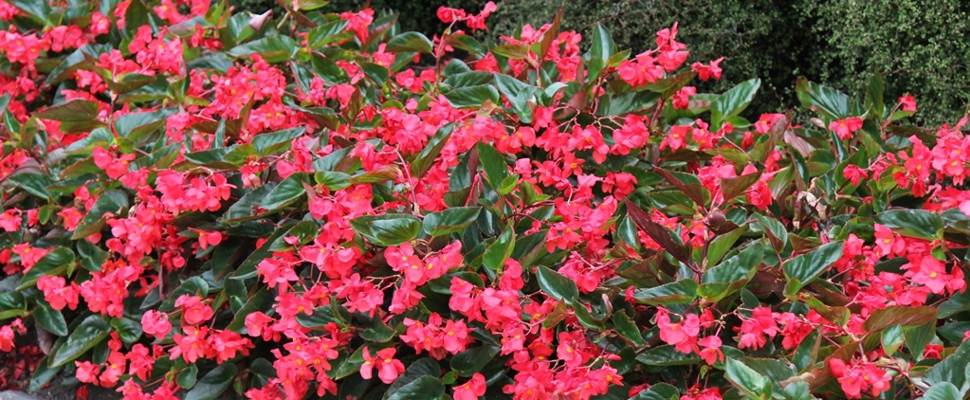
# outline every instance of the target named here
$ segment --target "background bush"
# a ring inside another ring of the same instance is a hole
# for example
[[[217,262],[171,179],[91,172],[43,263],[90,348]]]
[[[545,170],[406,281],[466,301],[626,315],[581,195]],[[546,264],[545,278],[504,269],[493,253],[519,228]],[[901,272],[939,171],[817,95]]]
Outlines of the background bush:
[[[798,76],[826,83],[849,93],[863,93],[865,83],[873,72],[884,72],[892,97],[908,93],[915,95],[920,107],[916,120],[927,125],[959,119],[970,101],[970,3],[960,0],[906,0],[890,2],[849,0],[683,0],[679,1],[657,0],[498,0],[499,8],[491,23],[490,39],[494,41],[525,23],[539,25],[552,21],[561,6],[564,10],[563,29],[581,31],[588,40],[596,23],[601,23],[609,29],[619,47],[639,52],[651,46],[656,31],[677,21],[681,22],[680,39],[692,44],[692,60],[706,60],[725,55],[725,79],[699,90],[720,92],[754,76],[763,79],[762,93],[751,107],[752,114],[796,107],[793,86]],[[435,18],[435,10],[441,5],[478,11],[486,0],[434,0],[421,2],[406,0],[373,0],[370,5],[376,10],[393,10],[399,12],[402,31],[414,30],[427,33],[440,32],[444,26]],[[274,6],[274,0],[232,0],[239,6],[255,11]],[[353,0],[337,0],[326,7],[327,12],[359,9],[363,3]]]

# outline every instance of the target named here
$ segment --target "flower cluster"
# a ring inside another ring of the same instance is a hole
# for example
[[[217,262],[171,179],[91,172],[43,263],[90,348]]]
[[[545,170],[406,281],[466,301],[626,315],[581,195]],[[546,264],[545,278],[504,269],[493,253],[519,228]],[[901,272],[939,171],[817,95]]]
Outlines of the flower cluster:
[[[722,79],[722,59],[694,62],[675,25],[657,32],[653,48],[634,56],[614,48],[605,27],[595,27],[591,49],[582,49],[583,35],[549,24],[525,27],[488,48],[475,35],[498,6],[490,1],[477,13],[441,6],[436,15],[450,28],[435,36],[397,31],[394,18],[369,9],[324,15],[314,1],[279,2],[286,11],[279,19],[204,0],[136,0],[86,5],[0,0],[1,97],[0,210],[0,351],[46,355],[34,370],[34,390],[61,373],[137,400],[232,397],[263,400],[334,396],[342,398],[591,399],[599,396],[678,399],[861,397],[965,394],[947,381],[963,379],[967,352],[967,277],[970,219],[967,119],[931,131],[904,125],[917,108],[911,95],[884,103],[879,75],[864,102],[803,79],[795,87],[806,113],[748,115],[746,111],[761,83],[751,79],[721,94],[702,93],[701,81]]]

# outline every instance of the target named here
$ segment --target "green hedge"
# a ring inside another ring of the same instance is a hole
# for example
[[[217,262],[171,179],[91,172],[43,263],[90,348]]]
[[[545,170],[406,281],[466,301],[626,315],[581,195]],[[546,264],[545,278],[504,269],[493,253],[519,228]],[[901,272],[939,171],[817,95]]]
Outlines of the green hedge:
[[[795,106],[794,83],[798,76],[825,83],[850,93],[862,93],[868,78],[874,72],[884,72],[890,94],[895,97],[907,93],[915,95],[920,109],[916,118],[919,123],[934,124],[959,119],[970,101],[970,3],[962,0],[903,0],[891,2],[850,0],[524,0],[498,0],[498,11],[489,20],[489,40],[498,41],[498,36],[511,34],[516,27],[527,22],[536,26],[552,21],[560,7],[564,10],[563,29],[578,30],[588,38],[592,27],[599,22],[609,29],[619,47],[641,51],[651,46],[656,31],[679,21],[681,41],[693,44],[691,60],[704,61],[724,56],[725,80],[699,88],[703,91],[720,92],[754,76],[763,79],[762,94],[751,107],[751,113]],[[433,33],[445,28],[435,17],[435,12],[441,4],[477,12],[487,0],[373,0],[370,5],[377,10],[399,11],[402,30],[414,30]],[[273,0],[232,0],[243,7],[256,11],[274,5]],[[330,10],[349,10],[361,7],[362,1],[338,0],[327,6]]]

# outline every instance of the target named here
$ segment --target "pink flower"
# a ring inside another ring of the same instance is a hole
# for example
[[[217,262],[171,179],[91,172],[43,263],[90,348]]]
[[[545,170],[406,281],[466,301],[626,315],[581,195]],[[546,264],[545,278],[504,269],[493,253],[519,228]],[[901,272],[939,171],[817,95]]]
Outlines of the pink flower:
[[[917,109],[915,97],[911,95],[905,95],[898,98],[898,101],[903,111],[916,111]]]
[[[713,364],[718,361],[724,362],[725,356],[720,348],[722,344],[722,342],[720,338],[716,336],[709,336],[697,341],[698,345],[703,348],[699,353],[702,359],[709,364]]]
[[[377,352],[376,356],[371,356],[369,349],[365,347],[363,351],[364,363],[360,369],[361,376],[365,379],[371,379],[373,375],[373,369],[378,367],[378,375],[382,382],[386,384],[390,384],[396,380],[398,376],[404,372],[405,368],[402,362],[393,358],[397,350],[396,348],[389,348],[383,349]]]
[[[852,137],[853,133],[862,128],[863,124],[863,120],[857,117],[850,117],[850,118],[833,121],[829,125],[829,130],[833,131],[838,135],[840,139],[844,140]]]
[[[480,396],[484,396],[486,389],[486,381],[483,375],[479,373],[475,373],[470,380],[463,384],[454,388],[454,400],[478,400]]]
[[[141,323],[144,332],[147,334],[162,338],[166,337],[172,328],[171,324],[166,313],[161,312],[154,310],[148,310],[142,317]]]

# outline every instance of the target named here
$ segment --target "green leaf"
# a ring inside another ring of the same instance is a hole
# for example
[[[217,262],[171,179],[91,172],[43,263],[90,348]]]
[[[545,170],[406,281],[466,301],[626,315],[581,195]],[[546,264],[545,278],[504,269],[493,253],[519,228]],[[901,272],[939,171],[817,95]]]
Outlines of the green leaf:
[[[504,74],[495,73],[494,76],[499,91],[508,99],[512,106],[515,113],[523,123],[530,123],[532,119],[532,111],[527,102],[533,99],[535,94],[538,89],[519,80]]]
[[[797,279],[799,283],[793,287],[788,293],[793,294],[822,275],[829,267],[841,258],[843,251],[843,243],[840,241],[830,243],[819,247],[807,253],[798,256],[790,260],[783,265],[783,269],[786,277],[790,280]]]
[[[751,102],[760,87],[761,83],[760,79],[755,78],[741,83],[726,92],[713,101],[710,106],[711,114],[711,126],[714,130],[719,129],[724,121],[739,114],[746,109]]]
[[[27,314],[26,308],[27,304],[25,297],[21,292],[17,291],[0,293],[0,320],[17,317],[21,317]]]
[[[37,305],[34,310],[33,315],[38,324],[48,331],[58,336],[68,336],[68,327],[65,318],[61,312],[50,307],[50,305],[45,301],[38,301]]]
[[[40,259],[29,271],[27,271],[21,280],[17,290],[23,290],[34,285],[41,276],[48,275],[60,276],[75,259],[74,253],[70,248],[60,247],[53,250]]]
[[[188,161],[192,163],[210,168],[225,169],[236,169],[247,161],[255,152],[253,144],[237,144],[229,147],[222,147],[214,149],[184,154],[184,158]]]
[[[386,399],[389,400],[416,400],[437,399],[444,395],[445,388],[439,378],[428,375],[424,375],[401,387]]]
[[[588,80],[593,81],[598,78],[600,74],[608,64],[610,58],[615,50],[615,45],[608,30],[600,24],[597,24],[593,34],[593,42],[588,65]]]
[[[197,382],[197,378],[198,370],[196,363],[191,363],[177,375],[176,382],[181,388],[186,389],[190,389],[194,387]]]
[[[447,143],[455,124],[449,123],[440,128],[421,152],[415,157],[410,166],[410,171],[413,179],[420,179],[433,165],[434,161],[438,156]]]
[[[307,35],[307,43],[311,49],[318,49],[332,42],[340,39],[346,36],[350,36],[350,32],[345,32],[345,29],[349,21],[340,19],[319,26],[311,30]]]
[[[453,207],[440,212],[436,212],[426,215],[423,221],[423,231],[434,237],[442,236],[461,231],[477,219],[481,211],[481,207]]]
[[[276,188],[277,184],[271,182],[257,188],[246,193],[223,214],[219,219],[220,223],[239,222],[257,217],[262,213],[258,212],[261,202],[271,192]]]
[[[938,213],[926,210],[908,209],[898,209],[882,212],[875,216],[875,221],[880,224],[895,230],[902,235],[924,239],[932,241],[941,238],[940,233],[944,225],[942,219]]]
[[[297,44],[293,39],[288,36],[274,36],[267,37],[240,45],[229,50],[226,54],[232,57],[239,58],[247,57],[252,54],[258,54],[268,62],[272,64],[284,62],[289,60],[295,55],[298,48]]]
[[[866,103],[866,109],[872,111],[881,121],[885,113],[884,92],[885,83],[881,73],[874,73],[870,79],[867,88],[865,103]]]
[[[421,221],[417,218],[411,215],[403,214],[387,214],[379,216],[364,216],[356,218],[350,221],[351,225],[356,232],[367,239],[374,244],[385,247],[390,246],[395,246],[405,242],[409,242],[417,237],[421,230]]]
[[[814,330],[799,343],[792,360],[794,364],[799,371],[803,371],[814,365],[818,357],[818,352],[821,342],[821,335],[820,337],[821,327]]]
[[[127,345],[132,345],[140,339],[143,333],[141,322],[126,318],[115,318],[110,323],[111,327],[119,334],[119,338]]]
[[[762,375],[742,363],[731,358],[727,358],[725,365],[725,378],[729,381],[745,395],[749,398],[762,399],[767,399],[771,398],[771,384],[769,380]]]
[[[47,1],[29,0],[8,0],[7,3],[15,7],[26,15],[37,24],[44,25],[47,23],[48,17],[51,12],[51,7]]]
[[[104,126],[104,124],[97,120],[99,112],[99,107],[97,102],[86,100],[73,100],[62,104],[48,108],[38,113],[34,114],[37,118],[57,121],[61,121],[60,130],[66,133],[74,133],[89,132],[100,126]]]
[[[760,242],[749,246],[736,255],[704,273],[701,284],[696,293],[710,301],[715,302],[735,293],[743,288],[747,282],[753,278],[757,271],[764,254],[764,247]]]
[[[734,198],[746,192],[750,187],[759,182],[761,175],[761,171],[736,177],[726,178],[721,178],[719,179],[723,197],[723,204],[730,204]]]
[[[53,183],[49,177],[45,175],[37,173],[31,173],[21,172],[10,176],[6,179],[33,195],[42,198],[48,198],[50,195],[46,188],[52,185]]]
[[[101,194],[92,207],[81,220],[71,238],[73,240],[78,240],[100,231],[106,221],[105,214],[110,213],[118,215],[129,206],[127,194],[120,190],[110,190]]]
[[[494,104],[500,104],[500,96],[495,86],[484,84],[480,85],[470,86],[457,88],[445,94],[445,97],[454,108],[480,108],[487,100]]]
[[[890,306],[872,312],[863,325],[863,329],[871,333],[877,333],[893,325],[912,326],[921,325],[937,321],[937,309],[934,307],[924,306],[920,307],[906,306]]]
[[[221,397],[223,393],[228,389],[238,372],[236,366],[231,363],[223,363],[208,373],[200,380],[195,385],[185,396],[183,400],[214,400]]]
[[[530,45],[508,44],[492,47],[491,52],[496,55],[511,59],[528,59],[532,53]]]
[[[90,315],[82,321],[80,325],[73,331],[61,347],[57,351],[54,355],[51,364],[52,367],[60,366],[76,359],[108,337],[110,330],[109,324],[99,315]]]
[[[271,191],[261,202],[260,207],[268,212],[273,212],[284,208],[304,197],[305,193],[304,183],[310,182],[309,176],[305,173],[294,173],[285,179]]]
[[[640,354],[636,357],[637,361],[650,366],[666,366],[691,365],[699,363],[702,360],[694,353],[685,354],[677,351],[673,345],[661,345],[650,349]]]
[[[828,87],[810,82],[801,78],[796,83],[796,93],[803,107],[815,111],[820,112],[831,119],[843,119],[851,116],[849,101],[849,97],[843,93]]]
[[[621,310],[613,313],[614,327],[619,334],[637,346],[643,346],[646,344],[640,331],[635,322],[626,315],[625,311]]]
[[[492,360],[499,352],[499,348],[494,346],[485,345],[477,347],[474,347],[457,354],[451,359],[450,364],[451,368],[462,376],[469,377],[482,370],[488,362]]]
[[[305,127],[298,127],[285,130],[268,133],[259,134],[254,137],[251,142],[255,149],[256,154],[260,157],[264,157],[277,154],[286,151],[291,147],[293,140],[303,135],[305,131]]]
[[[508,176],[508,167],[505,157],[489,144],[480,141],[477,145],[477,151],[489,182],[494,187],[499,187],[501,182]]]
[[[408,365],[406,371],[397,378],[390,386],[387,390],[386,395],[394,395],[399,389],[412,382],[424,376],[429,376],[437,379],[441,373],[441,367],[439,363],[433,359],[428,357],[424,357]],[[359,352],[362,354],[363,345],[357,351],[352,359],[356,358]],[[362,364],[363,359],[361,354],[360,359]],[[375,350],[371,348],[372,355]]]
[[[885,353],[889,356],[894,355],[897,350],[904,344],[903,329],[901,325],[892,325],[882,330],[880,335],[881,343]]]
[[[693,279],[685,279],[678,281],[647,289],[636,289],[634,292],[634,297],[638,303],[652,305],[686,304],[692,302],[696,299],[698,285]]]
[[[707,247],[705,261],[707,265],[715,265],[720,262],[724,255],[726,255],[733,247],[738,238],[747,231],[747,227],[740,227],[725,234],[717,236]]]
[[[431,53],[433,49],[433,44],[424,34],[417,32],[404,32],[393,37],[387,42],[386,51],[391,52],[408,52]]]
[[[488,268],[497,271],[503,268],[506,260],[510,257],[515,245],[515,237],[514,230],[509,226],[493,243],[486,248],[483,258],[483,264]]]
[[[555,299],[560,301],[565,300],[571,300],[576,299],[579,295],[578,287],[574,281],[544,266],[536,266],[538,283],[543,292]]]
[[[294,0],[292,3],[294,7],[294,11],[309,11],[318,9],[323,7],[330,3],[330,0]]]
[[[961,392],[953,383],[947,382],[940,382],[931,386],[923,395],[920,399],[925,400],[959,400],[964,397]]]

